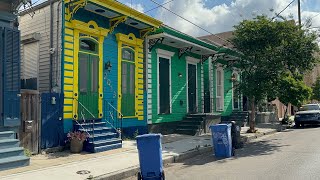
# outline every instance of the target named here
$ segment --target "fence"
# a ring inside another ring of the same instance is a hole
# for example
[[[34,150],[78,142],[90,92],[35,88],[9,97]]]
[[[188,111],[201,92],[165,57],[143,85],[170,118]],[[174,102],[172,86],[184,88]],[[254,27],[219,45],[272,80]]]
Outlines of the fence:
[[[38,91],[32,90],[21,90],[21,105],[20,103],[21,111],[21,124],[20,129],[19,138],[23,147],[28,149],[29,150],[34,153],[38,153],[40,149],[39,147],[40,143],[40,127],[41,129],[40,122],[40,111],[41,113],[40,104],[40,96]]]

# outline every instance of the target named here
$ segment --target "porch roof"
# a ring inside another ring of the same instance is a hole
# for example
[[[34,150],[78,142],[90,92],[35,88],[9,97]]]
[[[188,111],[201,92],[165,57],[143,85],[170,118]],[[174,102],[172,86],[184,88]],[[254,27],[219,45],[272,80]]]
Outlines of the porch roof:
[[[191,47],[193,48],[189,51],[191,52],[200,55],[208,55],[215,54],[218,52],[219,48],[211,44],[191,36],[178,31],[165,25],[153,32],[152,35],[148,36],[149,39],[152,39],[163,38],[162,44],[177,48],[182,48]]]
[[[84,0],[82,1],[86,1],[85,4],[84,9],[85,9],[92,12],[106,17],[110,19],[116,19],[125,16],[127,17],[127,20],[123,23],[125,23],[140,30],[154,27],[157,28],[162,24],[162,22],[136,10],[125,5],[115,0]],[[73,2],[70,0],[66,0],[66,3],[71,2]]]

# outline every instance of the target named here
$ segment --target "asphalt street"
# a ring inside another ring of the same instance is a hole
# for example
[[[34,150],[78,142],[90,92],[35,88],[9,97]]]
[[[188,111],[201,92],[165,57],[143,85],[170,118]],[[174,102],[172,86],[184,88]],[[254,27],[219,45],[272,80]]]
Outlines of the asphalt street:
[[[183,180],[227,179],[260,180],[281,179],[288,180],[301,179],[305,180],[310,179],[320,179],[320,127],[308,127],[303,129],[292,129],[271,135],[265,136],[247,145],[242,149],[236,151],[236,156],[228,159],[216,159],[211,153],[198,156],[180,163],[171,164],[165,168],[166,180],[176,179]],[[131,177],[130,179],[136,179],[136,177]]]

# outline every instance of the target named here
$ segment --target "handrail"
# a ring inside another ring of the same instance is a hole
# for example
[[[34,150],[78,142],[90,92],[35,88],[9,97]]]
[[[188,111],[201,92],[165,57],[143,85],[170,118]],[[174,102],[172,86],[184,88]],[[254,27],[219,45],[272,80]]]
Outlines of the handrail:
[[[109,102],[108,101],[108,105],[110,105],[116,112],[117,110],[117,114],[118,112],[120,116],[123,117],[123,114],[118,110]]]
[[[108,101],[104,99],[104,102],[106,102],[108,106],[105,107],[105,114],[108,114],[107,118],[106,116],[107,123],[111,125],[119,134],[121,139],[122,139],[122,126],[123,114],[109,102]],[[109,113],[106,112],[109,111]]]
[[[74,98],[82,107],[83,108],[94,118],[93,120],[92,127],[92,137],[94,143],[94,127],[95,121],[95,117],[82,103],[76,98]],[[83,127],[78,121],[79,120],[76,120],[77,124],[81,126],[83,130],[85,130],[87,134],[89,134],[89,138],[91,136],[90,133],[87,132]],[[85,118],[82,111],[81,110],[81,114],[84,121],[85,123]]]

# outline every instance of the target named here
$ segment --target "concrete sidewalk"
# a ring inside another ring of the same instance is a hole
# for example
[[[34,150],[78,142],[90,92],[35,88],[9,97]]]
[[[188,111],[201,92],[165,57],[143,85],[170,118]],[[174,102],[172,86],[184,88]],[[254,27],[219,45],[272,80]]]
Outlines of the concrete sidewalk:
[[[97,179],[121,179],[135,175],[139,169],[139,163],[138,154],[135,141],[124,141],[123,148],[118,150],[101,153],[76,155],[72,155],[65,157],[58,157],[60,164],[51,164],[45,161],[58,161],[54,158],[45,160],[38,162],[37,166],[32,168],[24,167],[22,168],[0,172],[0,179],[13,180],[18,180],[22,179],[27,180],[40,180],[47,179],[45,180],[61,179],[65,180],[84,179],[88,179],[92,178]],[[162,142],[163,142],[162,149],[164,164],[173,163],[205,152],[212,151],[212,147],[211,146],[212,142],[210,134],[199,136],[189,136],[172,134],[163,137]],[[264,132],[261,134],[269,134],[277,132],[277,130],[269,128],[260,128],[258,132]],[[249,139],[257,134],[251,134],[241,133],[241,137]],[[31,167],[33,166],[33,156],[31,159]],[[72,157],[76,160],[71,162]]]

